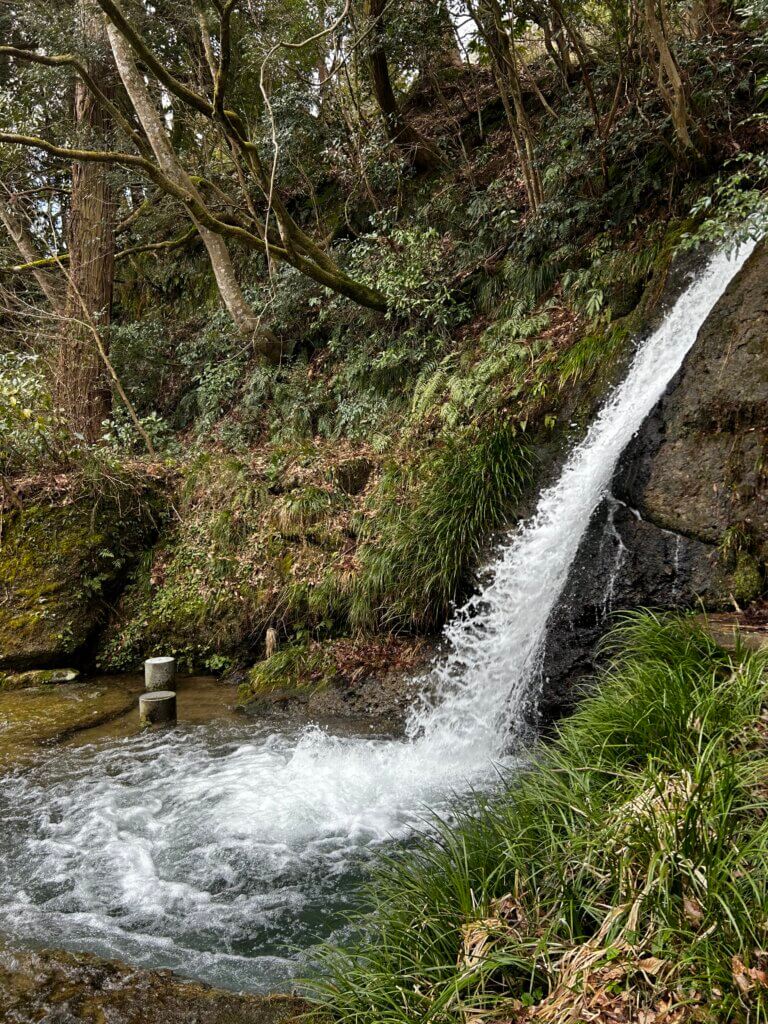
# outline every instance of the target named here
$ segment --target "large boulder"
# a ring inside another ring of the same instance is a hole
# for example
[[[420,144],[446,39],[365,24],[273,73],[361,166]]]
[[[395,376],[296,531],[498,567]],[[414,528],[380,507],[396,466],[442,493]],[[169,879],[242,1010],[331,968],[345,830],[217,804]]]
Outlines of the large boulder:
[[[148,543],[152,532],[151,518],[137,513],[134,507],[122,510],[115,502],[80,499],[67,503],[37,503],[5,515],[0,553],[0,671],[76,665],[87,661],[89,645],[105,616],[109,602],[122,583],[128,565]]]

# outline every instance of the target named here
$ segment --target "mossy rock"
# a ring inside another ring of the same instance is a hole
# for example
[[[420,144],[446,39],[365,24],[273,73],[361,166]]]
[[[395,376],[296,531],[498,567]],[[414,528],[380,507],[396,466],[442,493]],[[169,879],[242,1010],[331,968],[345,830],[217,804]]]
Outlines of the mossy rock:
[[[18,673],[0,674],[0,690],[6,691],[70,683],[78,679],[80,674],[77,669],[36,669]]]
[[[149,519],[136,514],[135,508],[125,515],[108,501],[98,506],[84,500],[65,505],[39,504],[25,508],[6,519],[0,558],[0,670],[17,670],[80,663],[90,640],[104,617],[108,599],[118,590],[127,566],[149,541],[152,528]]]
[[[166,970],[148,971],[88,954],[51,950],[0,950],[0,1017],[4,1020],[39,1022],[81,1022],[85,1024],[182,1024],[289,1024],[304,1015],[309,1008],[303,1000],[289,996],[261,996],[221,991],[204,984],[183,979]]]
[[[60,743],[80,732],[122,717],[137,705],[136,687],[130,684],[101,682],[97,684],[74,681],[65,685],[45,685],[12,689],[0,688],[0,770],[4,771],[39,756],[41,748]]]
[[[738,555],[732,579],[733,597],[738,603],[746,605],[755,600],[762,594],[764,585],[763,578],[759,561],[750,553],[742,551]]]

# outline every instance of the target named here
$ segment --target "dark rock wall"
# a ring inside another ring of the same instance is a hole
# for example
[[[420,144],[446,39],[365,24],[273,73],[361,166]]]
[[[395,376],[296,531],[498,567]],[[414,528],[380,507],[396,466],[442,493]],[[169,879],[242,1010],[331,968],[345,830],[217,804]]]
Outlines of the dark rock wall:
[[[768,491],[765,484],[768,471],[768,246],[760,245],[725,293],[706,322],[686,360],[654,412],[627,450],[614,488],[617,496],[638,510],[643,518],[667,529],[717,545],[730,527],[740,526],[752,537],[762,558],[768,557]]]
[[[594,670],[597,644],[616,610],[635,608],[715,608],[756,597],[764,584],[768,537],[768,246],[761,244],[731,284],[700,331],[695,344],[658,405],[624,453],[613,484],[613,496],[596,511],[551,622],[543,664],[542,712],[547,718],[573,704],[581,681]]]

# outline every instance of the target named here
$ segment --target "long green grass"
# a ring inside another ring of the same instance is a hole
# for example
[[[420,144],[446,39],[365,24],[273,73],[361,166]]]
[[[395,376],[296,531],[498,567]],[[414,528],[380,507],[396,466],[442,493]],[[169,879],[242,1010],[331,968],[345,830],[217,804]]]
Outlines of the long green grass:
[[[768,894],[768,722],[765,711],[766,655],[723,650],[691,619],[640,613],[624,616],[606,641],[607,665],[594,691],[561,727],[555,740],[538,751],[529,770],[511,776],[504,791],[438,826],[438,836],[387,863],[367,894],[376,907],[356,945],[328,951],[316,995],[334,1020],[362,1024],[504,1021],[756,1021],[766,1019]]]
[[[352,589],[350,620],[354,627],[367,629],[430,630],[439,625],[455,601],[491,532],[508,523],[532,477],[533,459],[529,445],[512,424],[496,422],[493,426],[456,432],[442,446],[405,470],[399,465],[391,466],[375,496],[377,514],[372,531],[360,553],[360,573]]]

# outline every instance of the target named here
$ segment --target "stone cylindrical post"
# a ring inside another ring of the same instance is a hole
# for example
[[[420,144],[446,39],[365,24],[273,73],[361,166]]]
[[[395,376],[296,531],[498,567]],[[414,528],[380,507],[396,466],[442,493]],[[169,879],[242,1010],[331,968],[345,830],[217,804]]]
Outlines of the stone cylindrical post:
[[[175,691],[166,691],[161,690],[145,693],[139,697],[139,710],[140,724],[144,726],[160,724],[174,724],[177,718],[176,695]]]
[[[171,657],[154,657],[146,660],[144,664],[145,680],[145,690],[150,691],[167,689],[174,683],[176,672],[176,666],[175,659]]]

